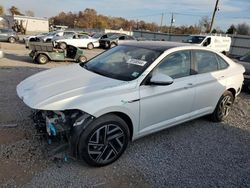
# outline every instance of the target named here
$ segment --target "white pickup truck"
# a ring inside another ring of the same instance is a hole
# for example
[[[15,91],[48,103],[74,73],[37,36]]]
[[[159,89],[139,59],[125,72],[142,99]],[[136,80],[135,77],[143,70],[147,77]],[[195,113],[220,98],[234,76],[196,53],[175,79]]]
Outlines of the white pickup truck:
[[[186,43],[196,44],[196,45],[208,47],[219,52],[221,52],[226,55],[229,52],[231,44],[231,38],[227,36],[211,35],[190,35],[186,40],[182,41]]]

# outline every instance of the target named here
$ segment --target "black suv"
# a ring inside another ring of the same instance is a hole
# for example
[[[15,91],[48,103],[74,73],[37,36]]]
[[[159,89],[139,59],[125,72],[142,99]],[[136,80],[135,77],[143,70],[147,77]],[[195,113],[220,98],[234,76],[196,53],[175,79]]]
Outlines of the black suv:
[[[118,45],[120,41],[136,40],[135,39],[135,38],[131,36],[123,34],[115,34],[117,35],[112,35],[112,36],[108,38],[102,39],[99,40],[100,46],[102,48],[111,48]]]

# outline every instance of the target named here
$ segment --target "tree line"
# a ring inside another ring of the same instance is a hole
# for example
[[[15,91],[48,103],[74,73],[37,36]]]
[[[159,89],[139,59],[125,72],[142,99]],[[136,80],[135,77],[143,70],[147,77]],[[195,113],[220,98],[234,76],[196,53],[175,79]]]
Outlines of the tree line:
[[[98,14],[96,10],[88,8],[84,10],[76,13],[70,12],[62,12],[55,16],[49,19],[50,25],[65,25],[71,28],[94,29],[118,29],[122,28],[124,30],[138,30],[158,32],[169,33],[171,32],[177,34],[191,34],[204,33],[208,32],[211,21],[209,17],[202,17],[197,25],[196,25],[185,26],[187,25],[170,27],[171,26],[160,26],[156,23],[152,22],[153,23],[146,22],[142,20],[128,20],[124,18],[120,17],[115,17],[107,16],[100,14]],[[233,34],[250,35],[250,27],[245,23],[236,25],[232,25],[228,28],[226,32],[225,32],[218,28],[213,29],[212,33],[222,33]],[[23,13],[15,6],[11,6],[7,11],[12,15],[18,15],[35,16],[34,11],[28,10]],[[0,5],[0,15],[5,13],[4,7]]]

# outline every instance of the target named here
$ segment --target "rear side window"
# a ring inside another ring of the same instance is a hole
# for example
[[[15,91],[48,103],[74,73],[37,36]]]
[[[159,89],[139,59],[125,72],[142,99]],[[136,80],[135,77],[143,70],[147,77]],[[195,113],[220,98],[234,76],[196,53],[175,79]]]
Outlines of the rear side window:
[[[211,52],[205,51],[199,50],[201,51],[193,51],[193,58],[197,72],[200,74],[205,73],[216,71],[219,69],[216,54],[215,54]]]
[[[229,66],[228,63],[226,63],[224,59],[223,59],[218,55],[217,54],[218,66],[219,70],[221,70],[225,69]]]

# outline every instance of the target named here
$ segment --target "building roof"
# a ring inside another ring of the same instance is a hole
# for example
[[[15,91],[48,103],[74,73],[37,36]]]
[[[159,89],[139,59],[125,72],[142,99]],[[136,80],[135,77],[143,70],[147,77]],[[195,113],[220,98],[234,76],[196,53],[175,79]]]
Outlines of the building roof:
[[[48,21],[48,18],[38,17],[25,16],[21,15],[14,15],[13,17],[14,19],[18,18],[23,19],[28,19],[39,20]]]

